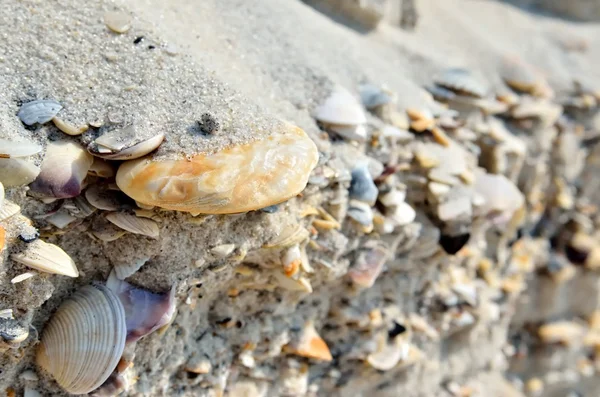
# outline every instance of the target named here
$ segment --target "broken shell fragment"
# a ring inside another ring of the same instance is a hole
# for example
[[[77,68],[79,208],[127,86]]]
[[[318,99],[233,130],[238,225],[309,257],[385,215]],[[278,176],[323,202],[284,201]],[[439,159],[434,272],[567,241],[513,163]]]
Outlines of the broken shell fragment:
[[[19,206],[11,201],[7,200],[4,200],[4,202],[2,206],[0,206],[0,221],[3,221],[19,213],[20,211],[20,206]]]
[[[116,179],[117,184],[122,191],[138,202],[163,208],[173,210],[211,214],[223,214],[244,212],[262,208],[285,201],[301,192],[306,185],[311,171],[317,165],[318,155],[316,146],[308,136],[299,128],[286,125],[285,130],[262,140],[243,145],[234,146],[213,154],[206,155],[200,154],[195,156],[190,160],[175,160],[153,161],[147,158],[126,162],[119,167]]]
[[[20,158],[4,158],[0,157],[0,182],[7,188],[20,186],[28,184],[35,180],[40,173],[40,168],[28,161]]]
[[[115,168],[108,162],[102,159],[95,157],[93,162],[88,171],[89,174],[95,176],[102,178],[110,178],[114,177],[115,173]]]
[[[128,344],[135,342],[143,337],[168,324],[172,321],[175,314],[175,287],[168,292],[163,294],[154,293],[134,286],[124,281],[118,279],[114,271],[110,274],[106,286],[118,296],[124,308],[126,321],[127,336],[126,340]]]
[[[142,258],[129,263],[115,263],[114,268],[115,273],[116,277],[120,280],[124,280],[132,275],[138,271],[150,258]]]
[[[156,221],[148,218],[142,218],[132,215],[120,212],[114,212],[106,215],[106,219],[115,225],[122,229],[130,232],[136,234],[144,235],[156,239],[159,235],[159,227]]]
[[[85,197],[89,203],[94,207],[101,210],[110,211],[115,211],[122,207],[119,197],[120,192],[106,189],[99,185],[94,185],[85,190]]]
[[[309,233],[307,229],[302,226],[298,224],[293,224],[295,225],[290,225],[284,228],[282,232],[275,238],[264,245],[263,248],[283,248],[290,247],[294,245],[299,244],[303,242],[309,238]]]
[[[574,322],[568,321],[557,321],[555,322],[545,324],[539,327],[538,331],[538,335],[543,342],[548,343],[560,343],[568,346],[582,342],[585,335],[586,330],[584,326]]]
[[[122,129],[110,131],[102,135],[89,144],[87,148],[90,153],[98,157],[111,160],[131,160],[140,158],[150,153],[158,148],[165,138],[165,134],[161,133],[142,141],[137,137],[134,125],[131,125]]]
[[[71,277],[78,277],[79,273],[74,262],[69,255],[56,245],[47,243],[39,239],[27,244],[25,251],[11,255],[12,259],[29,267],[43,272],[63,275]]]
[[[490,174],[480,170],[476,174],[476,178],[474,186],[475,192],[483,198],[484,202],[477,208],[476,212],[490,218],[497,224],[505,223],[510,220],[514,212],[521,208],[524,203],[524,199],[523,195],[514,183],[503,175]]]
[[[317,332],[312,321],[308,321],[304,326],[299,341],[295,344],[286,345],[285,350],[286,352],[305,357],[325,361],[332,361],[332,356],[326,343]]]
[[[32,125],[36,123],[42,124],[51,120],[63,107],[57,102],[53,100],[35,100],[23,104],[20,109],[17,115],[24,124],[28,125]]]
[[[74,126],[68,123],[57,117],[53,117],[52,120],[56,127],[63,132],[68,135],[73,136],[78,136],[82,134],[87,131],[89,127],[86,125],[79,127]]]
[[[363,250],[358,256],[352,267],[348,273],[354,284],[362,288],[369,288],[373,285],[383,269],[384,264],[390,256],[390,254],[388,250],[382,247],[376,247],[368,250]]]
[[[366,164],[358,166],[352,171],[352,178],[349,190],[349,197],[366,203],[372,206],[376,202],[378,194],[378,190],[373,180]]]
[[[16,142],[0,138],[0,158],[5,158],[26,157],[34,155],[38,153],[42,150],[41,146],[33,142],[19,141]]]
[[[330,95],[315,111],[314,116],[318,121],[329,124],[348,126],[353,126],[367,123],[366,115],[359,101],[348,91],[338,86]]]
[[[0,181],[0,210],[1,210],[3,205],[5,196],[5,192],[3,184]]]
[[[22,325],[16,320],[11,317],[8,318],[0,317],[0,342],[5,342],[9,344],[16,345],[24,341],[28,338],[29,334],[28,328]]]
[[[59,385],[68,392],[74,394],[86,394],[97,388],[105,382],[116,367],[125,348],[126,332],[125,310],[116,294],[103,285],[84,286],[61,305],[44,329],[37,353],[37,364],[52,375]]]
[[[466,69],[460,68],[450,68],[441,73],[439,76],[434,79],[435,84],[455,92],[456,94],[481,98],[485,96],[487,90],[485,86],[473,76],[471,72]]]
[[[41,172],[35,180],[30,186],[31,192],[35,195],[50,198],[65,198],[74,197],[80,194],[84,180],[93,161],[93,157],[78,145],[76,143],[68,141],[57,141],[49,143],[44,159],[41,166]]]

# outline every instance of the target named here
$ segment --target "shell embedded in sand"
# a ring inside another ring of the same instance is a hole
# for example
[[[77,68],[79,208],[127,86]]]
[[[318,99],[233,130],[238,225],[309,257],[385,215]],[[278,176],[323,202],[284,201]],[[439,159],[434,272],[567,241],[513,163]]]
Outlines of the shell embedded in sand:
[[[66,122],[61,119],[57,117],[53,117],[52,120],[56,127],[63,132],[68,135],[73,136],[78,136],[82,134],[88,130],[88,125],[85,125],[78,127]]]
[[[248,144],[231,147],[210,155],[198,154],[190,159],[153,161],[147,158],[126,162],[120,166],[116,178],[117,184],[122,191],[140,203],[173,210],[213,214],[239,213],[262,208],[285,201],[301,192],[306,185],[310,173],[318,162],[318,152],[316,146],[308,136],[298,127],[287,126],[285,131]]]
[[[358,99],[346,90],[342,88],[336,88],[330,95],[315,111],[314,117],[323,123],[346,126],[354,126],[366,123],[366,115]]]
[[[30,186],[31,191],[34,195],[49,198],[65,198],[74,197],[80,194],[83,182],[93,161],[93,157],[77,144],[69,141],[57,141],[49,143],[41,168],[41,172],[35,180]]]
[[[157,149],[165,138],[165,134],[161,133],[146,139],[141,140],[137,137],[135,127],[131,125],[122,129],[110,131],[102,135],[88,145],[87,150],[95,156],[111,160],[133,160],[144,156]]]
[[[78,277],[79,273],[74,262],[69,255],[56,245],[50,244],[40,240],[36,240],[28,244],[26,249],[22,252],[11,255],[11,259],[32,268],[43,272],[64,275],[71,277]]]
[[[63,389],[72,394],[86,394],[97,388],[105,382],[116,367],[124,351],[127,332],[124,307],[117,295],[105,286],[95,285],[81,288],[69,299],[62,304],[45,327],[37,352],[37,364],[51,375]]]
[[[17,114],[23,123],[27,125],[32,125],[36,123],[42,124],[51,120],[63,107],[57,102],[53,100],[36,100],[30,102],[24,103]]]
[[[332,361],[332,356],[326,343],[317,332],[312,321],[308,321],[304,326],[299,340],[296,343],[285,346],[284,351],[300,356],[325,361]]]
[[[40,172],[40,168],[31,162],[20,158],[4,158],[0,157],[0,182],[6,187],[15,187],[25,185],[30,183],[36,179]]]
[[[20,206],[6,199],[0,207],[0,221],[3,221],[15,215],[20,212]]]
[[[106,26],[112,31],[116,33],[124,33],[128,31],[131,27],[131,16],[124,12],[116,11],[112,11],[104,13],[104,21]]]
[[[144,235],[153,238],[158,238],[159,234],[159,226],[154,220],[146,218],[141,218],[134,215],[118,212],[114,212],[106,215],[106,219],[115,225],[122,229],[130,232],[136,234]]]
[[[12,141],[0,138],[0,157],[3,158],[26,157],[34,155],[38,153],[42,150],[41,146],[33,142],[21,141]]]
[[[485,86],[473,76],[469,70],[461,68],[452,68],[447,69],[434,79],[435,83],[440,86],[455,92],[460,95],[471,96],[481,98],[485,96],[487,90]]]

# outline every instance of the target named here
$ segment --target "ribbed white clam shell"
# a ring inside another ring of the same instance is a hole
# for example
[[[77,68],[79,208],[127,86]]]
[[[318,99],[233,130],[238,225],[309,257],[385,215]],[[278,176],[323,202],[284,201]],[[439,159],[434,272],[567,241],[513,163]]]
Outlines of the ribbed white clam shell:
[[[82,287],[69,299],[62,304],[45,327],[37,352],[37,364],[51,374],[60,386],[68,392],[74,394],[86,394],[97,388],[105,382],[116,367],[125,347],[126,333],[125,311],[118,297],[105,286],[95,285]]]
[[[142,218],[129,214],[117,212],[106,214],[106,219],[115,225],[124,230],[131,232],[131,233],[145,235],[152,238],[158,238],[159,234],[159,226],[154,220],[146,218]]]

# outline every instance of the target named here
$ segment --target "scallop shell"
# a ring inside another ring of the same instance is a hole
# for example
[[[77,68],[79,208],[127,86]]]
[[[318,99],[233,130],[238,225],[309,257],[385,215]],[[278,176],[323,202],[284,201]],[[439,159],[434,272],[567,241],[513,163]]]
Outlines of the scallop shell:
[[[62,388],[71,394],[86,394],[97,388],[105,382],[116,367],[124,350],[126,339],[126,327],[125,310],[118,296],[104,285],[84,286],[61,305],[44,329],[37,352],[37,363],[41,368],[50,373]]]
[[[153,293],[143,289],[137,288],[126,282],[118,279],[114,270],[110,275],[107,281],[107,287],[118,296],[124,308],[126,321],[127,337],[126,339],[127,343],[132,343],[162,327],[168,324],[172,321],[175,314],[175,288],[172,288],[169,292],[162,294]]]
[[[29,267],[43,272],[63,275],[71,277],[78,277],[79,273],[74,262],[69,255],[56,245],[47,243],[39,239],[27,244],[25,251],[11,255],[11,259],[15,261],[23,264]]]
[[[42,124],[51,120],[63,107],[57,102],[53,100],[35,100],[23,104],[20,109],[17,115],[24,124],[28,125],[32,125],[36,123]]]
[[[165,134],[161,133],[147,139],[140,141],[136,134],[135,127],[132,125],[125,128],[108,132],[102,135],[88,145],[88,151],[95,156],[106,159],[113,160],[131,160],[140,158],[150,153],[158,148],[165,138]]]
[[[41,172],[35,180],[30,186],[31,192],[38,196],[52,198],[67,198],[76,196],[80,194],[83,182],[93,161],[93,157],[78,145],[76,143],[68,141],[56,141],[49,143],[41,168]]]
[[[461,68],[451,68],[446,70],[434,79],[435,84],[450,90],[460,95],[470,96],[480,98],[484,97],[487,92],[487,88],[479,81],[475,78],[469,70]]]
[[[26,157],[34,155],[42,151],[42,147],[34,142],[20,141],[12,141],[0,138],[0,158],[5,158]]]
[[[26,160],[18,158],[0,158],[0,180],[4,185],[6,187],[15,187],[25,185],[30,183],[36,179],[40,172],[40,169],[32,163]]]
[[[285,248],[290,247],[294,245],[299,244],[305,241],[309,238],[309,233],[307,229],[302,226],[298,224],[294,224],[287,227],[275,238],[264,245],[263,248]]]
[[[3,221],[19,213],[21,208],[16,204],[11,201],[7,200],[4,200],[4,202],[2,206],[0,206],[0,221]]]
[[[144,235],[153,238],[158,238],[159,234],[159,226],[154,220],[146,218],[141,218],[134,215],[118,212],[114,212],[106,215],[106,219],[115,225],[122,229],[130,232],[136,234]]]
[[[299,128],[287,125],[285,130],[259,141],[233,147],[208,155],[197,154],[190,160],[175,160],[153,161],[147,158],[126,162],[118,169],[116,180],[117,184],[122,191],[138,202],[173,210],[212,214],[239,213],[262,208],[285,201],[301,192],[306,185],[311,171],[317,165],[318,153],[316,146],[308,136]]]
[[[315,111],[314,116],[318,121],[329,124],[349,126],[357,125],[366,123],[366,115],[359,101],[348,91],[338,86],[330,95]]]

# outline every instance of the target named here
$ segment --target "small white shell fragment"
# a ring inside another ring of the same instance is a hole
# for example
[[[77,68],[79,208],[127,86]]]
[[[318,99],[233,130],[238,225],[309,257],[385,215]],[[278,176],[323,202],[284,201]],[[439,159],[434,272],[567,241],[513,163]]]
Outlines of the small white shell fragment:
[[[11,201],[7,200],[4,200],[4,202],[2,206],[0,206],[0,221],[3,221],[19,213],[21,208],[16,204]]]
[[[5,196],[5,192],[3,184],[0,181],[0,210],[1,210],[3,205]]]
[[[392,93],[372,84],[362,84],[359,88],[361,100],[364,106],[368,109],[373,109],[393,102],[393,93]]]
[[[415,220],[416,216],[416,212],[410,205],[405,202],[398,205],[393,213],[388,217],[398,226],[403,226],[407,225],[411,223]]]
[[[120,228],[135,234],[145,235],[152,238],[158,238],[159,234],[159,226],[154,220],[146,218],[140,218],[134,215],[118,212],[114,212],[106,215],[106,219]]]
[[[453,91],[460,95],[466,95],[481,98],[485,96],[487,89],[481,82],[477,80],[469,70],[462,68],[449,68],[444,71],[438,76],[434,80],[435,83],[445,88]]]
[[[235,244],[224,244],[222,245],[216,246],[210,249],[211,254],[218,258],[224,258],[230,255],[235,249]]]
[[[455,219],[459,217],[470,217],[472,213],[472,206],[470,197],[466,196],[462,196],[452,200],[449,200],[439,205],[437,209],[438,214],[438,218],[443,221],[447,221]]]
[[[32,382],[40,380],[39,379],[39,378],[35,371],[31,370],[25,370],[19,375],[19,379],[23,380],[24,381],[32,381]]]
[[[378,190],[370,174],[366,163],[355,166],[351,173],[352,177],[351,184],[349,188],[349,198],[364,202],[372,206],[375,204],[378,194]]]
[[[40,168],[31,162],[18,158],[0,158],[0,181],[6,188],[27,185],[36,179],[40,172]]]
[[[79,273],[74,262],[69,255],[56,245],[47,243],[38,239],[26,245],[26,250],[19,253],[11,255],[11,259],[32,268],[43,272],[63,275],[71,277],[78,277]]]
[[[478,207],[478,212],[486,216],[493,215],[501,221],[509,219],[515,211],[522,207],[525,199],[520,191],[515,184],[503,175],[490,174],[478,169],[474,186],[475,192],[479,194],[484,199],[484,203]]]
[[[60,229],[67,227],[71,223],[78,219],[67,212],[63,210],[61,210],[45,218],[47,222]]]
[[[143,258],[136,260],[131,263],[119,263],[115,264],[114,269],[116,277],[120,280],[124,280],[132,275],[138,271],[150,258]]]
[[[26,157],[34,155],[42,151],[42,147],[34,142],[20,141],[12,141],[5,139],[0,138],[0,158],[5,158]]]
[[[35,100],[23,104],[17,114],[23,123],[27,125],[32,125],[36,123],[42,124],[51,120],[63,107],[57,102],[53,100]]]
[[[29,387],[25,387],[23,397],[43,397],[42,394],[35,389],[33,389]]]
[[[390,257],[390,252],[386,249],[382,247],[376,247],[371,249],[365,250],[360,253],[353,264],[352,268],[347,273],[355,285],[362,288],[371,288],[382,271],[385,263]]]
[[[379,201],[386,207],[392,207],[397,206],[404,202],[406,198],[406,192],[395,189],[393,189],[388,192],[379,196]]]
[[[13,309],[0,309],[0,318],[7,319],[13,319]]]
[[[64,133],[71,136],[78,136],[82,134],[87,131],[89,127],[86,125],[79,127],[77,127],[69,123],[68,123],[57,117],[53,117],[52,120],[56,127]]]
[[[104,22],[107,27],[112,31],[119,34],[127,32],[131,27],[131,16],[124,12],[116,11],[106,12],[104,15]]]
[[[31,192],[41,197],[54,198],[65,198],[74,197],[80,194],[83,185],[83,181],[87,175],[89,169],[93,162],[93,157],[77,144],[70,141],[55,141],[49,143],[47,149],[44,159],[41,166],[41,172],[35,180],[30,186]]]
[[[318,120],[324,123],[330,124],[350,126],[362,124],[366,124],[366,115],[359,101],[349,92],[345,88],[337,87],[330,95],[315,111],[314,117]]]
[[[364,125],[352,125],[348,126],[344,125],[329,125],[328,129],[334,132],[344,138],[349,140],[364,141],[367,139],[367,130]]]
[[[360,224],[364,226],[372,226],[373,220],[373,213],[372,209],[369,204],[356,200],[350,200],[347,215],[355,221]]]
[[[25,272],[11,279],[11,283],[14,284],[22,282],[37,275],[37,273],[35,272]]]
[[[398,128],[394,126],[389,125],[385,125],[381,131],[381,135],[386,138],[387,138],[403,142],[411,141],[415,139],[415,136],[407,130]]]

